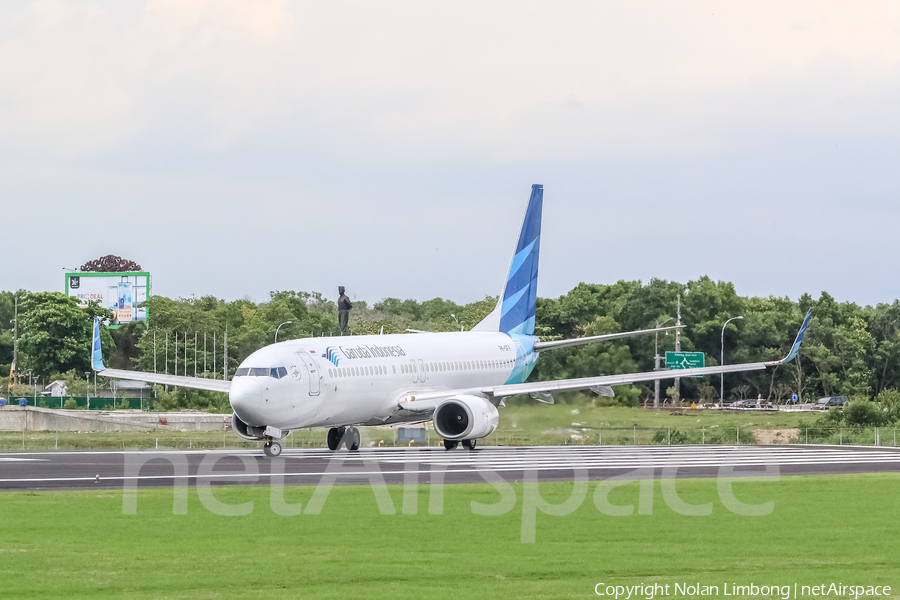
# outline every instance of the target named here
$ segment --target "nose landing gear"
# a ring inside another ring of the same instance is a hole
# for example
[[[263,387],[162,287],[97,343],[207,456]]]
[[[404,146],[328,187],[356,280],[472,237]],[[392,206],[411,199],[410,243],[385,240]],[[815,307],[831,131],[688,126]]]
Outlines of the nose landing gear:
[[[270,440],[265,443],[263,448],[265,456],[272,458],[280,456],[282,452],[282,446],[280,440]]]

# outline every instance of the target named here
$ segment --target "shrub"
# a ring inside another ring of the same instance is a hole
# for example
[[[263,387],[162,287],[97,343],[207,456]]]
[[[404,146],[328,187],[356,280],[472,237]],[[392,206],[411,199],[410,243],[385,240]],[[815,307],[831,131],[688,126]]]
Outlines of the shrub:
[[[849,426],[877,426],[882,424],[884,420],[884,414],[878,404],[863,400],[853,400],[843,408],[843,419],[845,424]]]

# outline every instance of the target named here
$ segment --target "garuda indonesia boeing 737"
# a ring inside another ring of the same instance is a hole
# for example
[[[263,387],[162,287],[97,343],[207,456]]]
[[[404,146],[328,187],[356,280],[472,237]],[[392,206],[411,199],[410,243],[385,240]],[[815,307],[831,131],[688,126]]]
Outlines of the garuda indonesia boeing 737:
[[[92,359],[94,369],[102,376],[226,392],[233,410],[233,430],[243,439],[263,441],[266,456],[278,456],[282,450],[281,440],[293,430],[314,427],[328,427],[327,444],[334,451],[342,445],[353,451],[360,446],[359,426],[431,421],[449,451],[460,443],[473,450],[477,440],[489,435],[497,428],[504,397],[527,393],[552,402],[552,391],[589,389],[612,396],[611,387],[674,377],[673,373],[661,371],[525,383],[542,351],[656,331],[660,329],[567,340],[541,342],[534,334],[543,192],[543,186],[534,184],[503,290],[493,311],[469,332],[426,333],[307,338],[274,343],[253,353],[243,361],[230,381],[105,369],[100,351],[99,322],[95,320]],[[680,377],[766,369],[794,359],[809,321],[808,313],[789,353],[784,360],[679,370]]]

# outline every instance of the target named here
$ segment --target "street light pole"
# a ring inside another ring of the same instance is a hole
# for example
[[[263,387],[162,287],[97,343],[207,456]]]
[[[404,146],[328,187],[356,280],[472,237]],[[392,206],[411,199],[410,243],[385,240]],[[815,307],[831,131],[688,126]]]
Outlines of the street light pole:
[[[286,324],[290,324],[293,322],[291,321],[287,321],[282,323],[276,328],[275,337],[275,343],[277,343],[277,341],[278,333],[281,327],[282,326]]]
[[[724,366],[724,332],[725,328],[730,321],[735,320],[741,320],[745,317],[741,316],[737,316],[729,319],[724,323],[721,334],[720,347],[721,354],[720,355],[720,366]],[[724,405],[724,372],[720,376],[720,400]]]
[[[655,334],[655,357],[654,355],[655,362],[654,371],[660,371],[660,358],[658,350],[658,330]],[[660,380],[656,378],[655,385],[654,408],[658,410],[659,406]],[[666,323],[672,320],[671,317],[661,324],[657,318],[656,323],[656,328],[657,330]]]

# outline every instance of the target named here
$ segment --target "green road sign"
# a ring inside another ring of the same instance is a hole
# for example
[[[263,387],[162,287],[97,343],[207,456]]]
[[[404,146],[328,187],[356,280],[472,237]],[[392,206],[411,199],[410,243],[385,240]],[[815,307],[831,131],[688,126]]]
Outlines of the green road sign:
[[[705,366],[705,355],[701,352],[666,352],[665,360],[666,360],[666,370],[673,370],[697,368],[701,368]]]

